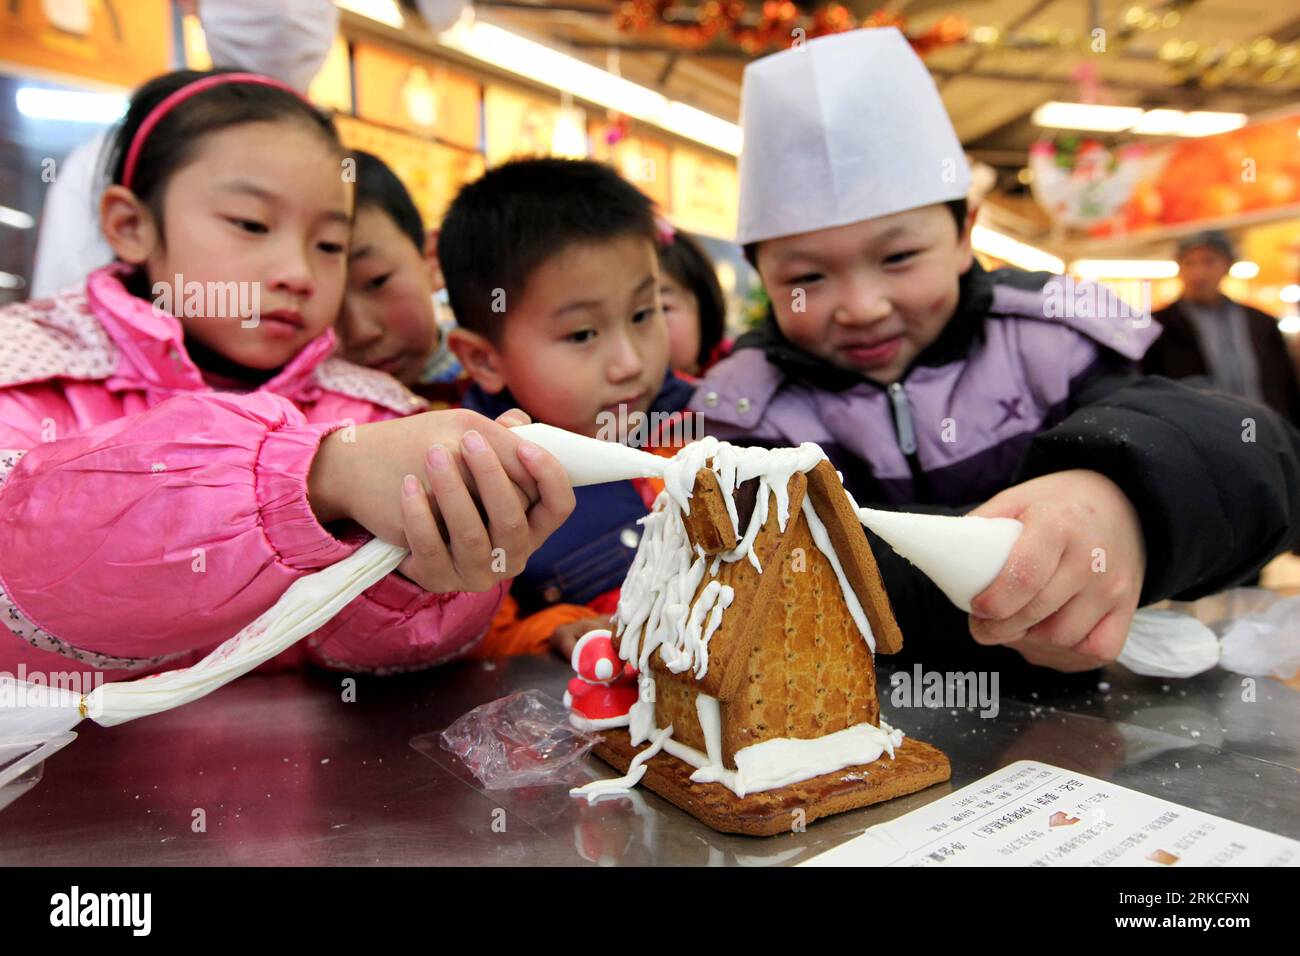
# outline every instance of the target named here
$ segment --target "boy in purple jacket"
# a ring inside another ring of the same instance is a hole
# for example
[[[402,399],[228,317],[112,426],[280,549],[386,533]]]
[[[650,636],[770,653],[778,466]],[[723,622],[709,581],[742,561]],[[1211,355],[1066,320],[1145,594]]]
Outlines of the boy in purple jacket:
[[[913,656],[936,660],[936,630],[959,635],[967,624],[977,644],[1009,646],[1030,662],[1069,672],[1094,668],[1119,656],[1136,607],[1169,596],[1192,598],[1239,582],[1296,540],[1300,434],[1261,406],[1138,374],[1136,363],[1160,332],[1145,310],[1132,310],[1102,287],[1041,273],[983,270],[971,256],[968,165],[931,78],[900,33],[892,28],[836,34],[754,62],[744,73],[739,239],[773,301],[766,322],[705,378],[691,403],[719,438],[773,444],[815,441],[825,449],[860,503],[1020,518],[1026,527],[1001,576],[975,600],[968,622],[882,542],[872,539]],[[1003,651],[977,655],[986,665],[1017,660]],[[944,663],[973,645],[943,648]]]

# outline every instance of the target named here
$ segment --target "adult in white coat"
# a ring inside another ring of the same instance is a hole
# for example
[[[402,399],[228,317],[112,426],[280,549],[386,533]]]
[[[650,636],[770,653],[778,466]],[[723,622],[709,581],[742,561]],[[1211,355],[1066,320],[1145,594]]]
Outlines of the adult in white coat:
[[[214,66],[255,72],[279,79],[304,93],[324,62],[336,32],[339,14],[332,0],[197,0],[196,11],[203,27],[208,51]],[[112,260],[112,254],[99,230],[98,200],[104,184],[100,155],[108,132],[102,132],[73,149],[58,168],[43,205],[30,292],[31,298],[40,298],[81,282],[90,272]]]

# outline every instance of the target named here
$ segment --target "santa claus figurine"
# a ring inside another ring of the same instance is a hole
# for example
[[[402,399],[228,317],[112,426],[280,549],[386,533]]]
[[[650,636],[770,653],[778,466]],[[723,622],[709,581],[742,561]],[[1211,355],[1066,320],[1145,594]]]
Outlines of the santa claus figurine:
[[[638,698],[637,673],[633,667],[620,659],[614,647],[611,632],[605,628],[587,632],[579,639],[572,652],[571,663],[576,675],[569,683],[563,700],[574,716],[596,728],[625,725],[627,721],[627,713]]]

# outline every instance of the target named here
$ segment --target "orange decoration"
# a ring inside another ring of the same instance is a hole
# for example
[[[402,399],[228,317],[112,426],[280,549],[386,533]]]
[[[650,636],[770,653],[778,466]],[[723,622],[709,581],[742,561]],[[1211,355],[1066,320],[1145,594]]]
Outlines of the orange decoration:
[[[676,5],[670,0],[624,0],[614,11],[614,22],[619,31],[637,33],[658,31],[674,44],[688,50],[703,49],[724,35],[748,54],[758,55],[770,49],[788,46],[796,28],[804,27],[809,38],[863,28],[896,27],[906,35],[906,18],[883,8],[876,10],[859,22],[848,8],[840,3],[828,3],[806,17],[792,0],[763,0],[755,26],[746,24],[748,6],[741,0],[707,0],[695,9],[695,23],[688,24],[667,19],[668,10]],[[969,32],[968,23],[958,15],[945,15],[921,35],[908,35],[909,42],[922,57],[937,49],[965,40]]]

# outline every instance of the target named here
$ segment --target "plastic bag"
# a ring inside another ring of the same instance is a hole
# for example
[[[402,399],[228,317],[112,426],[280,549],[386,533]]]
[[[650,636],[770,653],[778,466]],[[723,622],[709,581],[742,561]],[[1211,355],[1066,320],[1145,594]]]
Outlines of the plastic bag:
[[[1190,677],[1213,668],[1220,660],[1220,645],[1215,633],[1196,618],[1170,610],[1142,609],[1134,614],[1126,642],[1117,661],[1138,675],[1180,678]]]
[[[535,689],[513,694],[473,709],[454,722],[441,735],[442,746],[459,757],[487,789],[505,789],[564,782],[569,767],[588,753],[598,738],[573,727],[569,722],[567,709],[552,697]]]
[[[1278,598],[1266,607],[1228,622],[1222,631],[1222,667],[1236,673],[1259,676],[1274,676],[1290,680],[1300,669],[1300,596]]]

